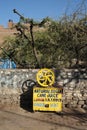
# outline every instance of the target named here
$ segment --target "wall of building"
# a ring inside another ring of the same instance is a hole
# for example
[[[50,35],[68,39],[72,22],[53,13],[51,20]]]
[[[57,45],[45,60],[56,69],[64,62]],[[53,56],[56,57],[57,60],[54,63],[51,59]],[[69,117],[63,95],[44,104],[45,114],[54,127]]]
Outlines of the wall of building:
[[[8,37],[11,37],[16,36],[14,35],[18,33],[19,32],[15,29],[17,28],[14,28],[17,23],[15,23],[11,20],[9,20],[7,24],[7,27],[5,27],[2,25],[0,25],[0,46],[4,47],[3,46],[3,44],[4,40]],[[43,31],[46,29],[42,27],[38,28],[38,26],[35,26],[34,29],[34,31]],[[29,24],[25,24],[25,26],[29,28],[31,26]],[[2,51],[0,48],[0,53]],[[27,31],[27,30],[26,29],[26,31]]]
[[[63,86],[63,106],[66,107],[82,107],[86,109],[87,109],[87,69],[82,69],[80,70],[76,69],[72,70],[65,69],[61,70],[54,70],[56,78],[56,82],[61,85]],[[28,79],[34,79],[32,80],[36,81],[36,74],[38,70],[34,69],[16,69],[10,70],[12,69],[2,70],[1,68],[0,73],[0,105],[11,105],[13,104],[20,105],[20,99],[23,93],[21,89],[23,82]],[[25,99],[28,100],[30,99]]]

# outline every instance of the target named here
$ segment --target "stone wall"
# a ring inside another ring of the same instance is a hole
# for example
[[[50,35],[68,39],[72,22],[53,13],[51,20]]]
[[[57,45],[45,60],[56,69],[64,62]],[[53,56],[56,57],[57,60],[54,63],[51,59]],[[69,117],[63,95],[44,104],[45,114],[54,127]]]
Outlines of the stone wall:
[[[56,78],[56,82],[59,84],[63,86],[63,106],[66,107],[82,107],[86,109],[87,109],[87,70],[85,69],[78,70],[78,69],[71,70],[67,69],[62,69],[64,70],[54,70]],[[2,70],[1,68],[0,73],[0,106],[3,105],[12,105],[14,104],[18,105],[20,104],[20,100],[22,93],[23,95],[21,88],[24,81],[28,79],[34,79],[32,80],[36,81],[36,74],[38,70],[34,69],[18,69],[10,70],[12,69]]]
[[[61,70],[60,73],[59,78],[58,76],[57,81],[60,80],[63,82],[63,89],[64,87],[63,94],[63,105],[67,107],[82,107],[86,109],[87,109],[87,70],[85,69],[81,70],[83,69],[79,70],[75,69],[76,70]]]

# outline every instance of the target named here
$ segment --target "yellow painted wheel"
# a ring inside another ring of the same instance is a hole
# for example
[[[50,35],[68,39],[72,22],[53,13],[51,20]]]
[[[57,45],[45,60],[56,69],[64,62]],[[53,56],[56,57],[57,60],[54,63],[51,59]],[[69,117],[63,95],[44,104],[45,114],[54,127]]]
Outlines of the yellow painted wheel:
[[[44,87],[47,87],[52,85],[53,83],[54,85],[55,80],[55,76],[53,71],[49,69],[45,68],[40,70],[39,70],[36,76],[38,84]]]

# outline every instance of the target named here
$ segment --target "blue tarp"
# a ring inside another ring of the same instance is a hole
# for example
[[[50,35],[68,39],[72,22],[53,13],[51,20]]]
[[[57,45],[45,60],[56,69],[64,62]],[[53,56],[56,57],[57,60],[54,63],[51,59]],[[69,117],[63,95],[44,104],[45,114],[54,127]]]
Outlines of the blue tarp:
[[[10,69],[8,68],[12,69],[11,68],[15,69],[16,67],[16,66],[15,62],[10,60],[11,59],[0,59],[0,69]]]

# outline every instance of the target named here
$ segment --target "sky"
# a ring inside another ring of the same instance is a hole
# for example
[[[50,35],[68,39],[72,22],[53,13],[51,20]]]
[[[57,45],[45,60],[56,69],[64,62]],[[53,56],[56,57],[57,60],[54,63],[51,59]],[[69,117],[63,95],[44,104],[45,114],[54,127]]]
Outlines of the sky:
[[[13,13],[13,9],[15,9],[21,14],[25,17],[28,18],[32,18],[37,21],[41,21],[43,18],[48,17],[52,18],[53,19],[57,19],[63,16],[66,11],[68,13],[74,10],[82,0],[0,0],[0,25],[4,25],[2,26],[7,27],[7,24],[9,19],[13,20],[14,23],[15,21],[15,23],[19,21],[19,16],[17,14]]]

